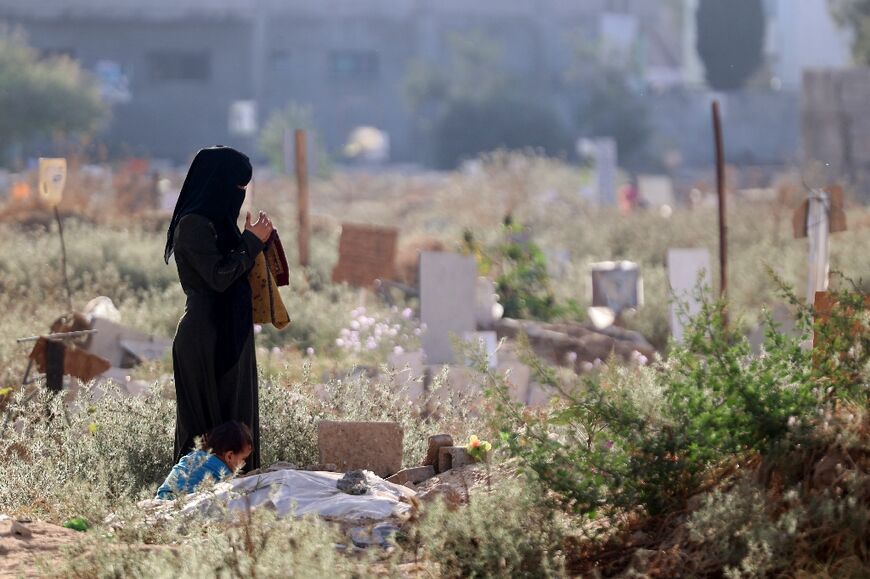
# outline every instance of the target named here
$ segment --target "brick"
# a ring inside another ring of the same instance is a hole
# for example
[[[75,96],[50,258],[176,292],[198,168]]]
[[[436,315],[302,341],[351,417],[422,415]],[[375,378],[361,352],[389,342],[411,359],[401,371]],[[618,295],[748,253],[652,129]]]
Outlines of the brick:
[[[318,424],[318,438],[319,462],[323,464],[335,464],[338,472],[362,469],[370,470],[380,477],[388,477],[401,470],[403,449],[403,431],[397,423],[387,422],[349,422],[323,421]]]
[[[389,477],[385,480],[394,484],[403,485],[409,482],[414,484],[418,484],[435,476],[435,469],[432,465],[428,466],[413,467],[404,469]]]
[[[453,446],[454,444],[451,434],[439,434],[437,435],[433,435],[428,438],[428,448],[426,456],[422,464],[424,466],[430,466],[437,467],[440,447],[446,447]]]
[[[453,469],[457,469],[475,463],[474,459],[468,454],[466,447],[462,446],[452,446],[450,447],[443,447],[439,449],[438,467],[437,471],[439,474]]]

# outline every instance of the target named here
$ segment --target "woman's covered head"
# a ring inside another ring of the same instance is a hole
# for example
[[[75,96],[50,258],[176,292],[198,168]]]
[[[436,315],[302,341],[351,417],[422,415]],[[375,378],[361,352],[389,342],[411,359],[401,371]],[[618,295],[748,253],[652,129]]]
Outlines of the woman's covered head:
[[[214,428],[205,435],[202,440],[202,447],[221,459],[233,472],[243,466],[246,460],[253,450],[253,436],[249,426],[237,421],[229,421]]]
[[[198,214],[210,220],[217,230],[219,245],[222,251],[228,251],[237,243],[240,235],[236,222],[245,198],[245,188],[252,179],[252,166],[248,157],[233,148],[219,145],[202,149],[194,157],[182,187],[169,228],[164,256],[166,263],[174,250],[174,230],[179,220],[187,214]]]

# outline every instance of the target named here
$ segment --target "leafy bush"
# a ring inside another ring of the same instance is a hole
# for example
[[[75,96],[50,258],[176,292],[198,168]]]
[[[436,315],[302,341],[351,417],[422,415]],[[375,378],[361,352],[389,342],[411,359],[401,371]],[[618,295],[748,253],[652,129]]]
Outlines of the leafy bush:
[[[421,539],[431,559],[439,563],[441,575],[447,577],[554,577],[563,575],[562,544],[563,530],[556,518],[552,505],[547,505],[539,495],[515,483],[500,486],[491,494],[475,496],[468,506],[459,511],[452,511],[441,501],[428,509],[420,528]]]
[[[521,458],[531,475],[552,489],[575,511],[592,516],[604,505],[628,509],[641,506],[654,515],[680,506],[697,489],[711,469],[728,461],[739,461],[759,452],[770,452],[779,448],[792,428],[804,424],[835,401],[863,396],[866,405],[866,377],[870,352],[866,348],[868,330],[862,301],[840,293],[840,302],[826,324],[815,326],[821,339],[837,345],[835,351],[814,353],[801,347],[802,340],[778,333],[769,320],[763,355],[753,356],[745,338],[724,323],[724,304],[706,303],[687,334],[685,347],[674,347],[669,361],[647,368],[614,368],[598,377],[565,385],[557,373],[531,358],[543,381],[561,392],[565,401],[540,418],[524,413],[511,402],[502,380],[490,375],[490,391],[500,403],[502,439],[511,453]],[[833,374],[826,367],[831,365],[838,366]]]
[[[270,577],[293,576],[306,577],[345,576],[351,573],[353,565],[332,546],[343,538],[326,523],[313,518],[279,520],[271,513],[260,509],[238,524],[217,523],[200,520],[189,521],[185,532],[175,536],[172,546],[150,546],[109,534],[98,534],[72,547],[62,562],[56,562],[44,570],[53,576],[73,577],[79,579],[109,577],[149,578],[154,577],[184,577],[199,578],[222,577]]]
[[[490,246],[482,247],[469,229],[465,232],[463,250],[477,257],[479,271],[483,275],[495,276],[496,285],[499,301],[504,308],[504,316],[510,318],[546,320],[564,316],[582,317],[574,300],[568,301],[568,305],[557,305],[547,268],[547,260],[540,248],[530,239],[531,233],[520,224],[514,222],[511,216],[507,216],[502,227],[501,238]]]

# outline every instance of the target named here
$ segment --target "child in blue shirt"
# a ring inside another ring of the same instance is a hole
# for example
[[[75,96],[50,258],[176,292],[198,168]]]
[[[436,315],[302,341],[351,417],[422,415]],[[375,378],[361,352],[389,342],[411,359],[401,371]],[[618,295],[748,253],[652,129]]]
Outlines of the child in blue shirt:
[[[192,451],[179,460],[157,491],[156,499],[172,500],[182,495],[192,493],[208,478],[215,482],[219,482],[234,475],[243,465],[253,449],[253,436],[247,425],[236,421],[231,421],[214,428],[202,438],[201,448]]]

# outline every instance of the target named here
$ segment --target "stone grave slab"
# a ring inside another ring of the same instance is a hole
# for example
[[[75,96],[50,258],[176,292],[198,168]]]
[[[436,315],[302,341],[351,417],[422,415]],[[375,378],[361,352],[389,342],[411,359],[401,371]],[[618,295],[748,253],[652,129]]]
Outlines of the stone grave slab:
[[[377,279],[393,280],[396,276],[396,260],[398,248],[398,229],[394,228],[343,223],[339,246],[339,259],[332,275],[333,282],[340,283],[344,282],[357,287],[371,287]]]
[[[344,472],[361,469],[368,469],[383,478],[391,476],[401,470],[403,449],[403,431],[399,424],[391,422],[351,422],[323,421],[318,424],[318,446],[320,463],[331,463],[336,465],[338,472]]]
[[[700,311],[701,304],[694,298],[694,290],[699,281],[708,287],[712,287],[712,281],[710,265],[710,251],[704,247],[698,249],[669,249],[667,256],[667,268],[669,285],[671,290],[670,319],[672,335],[679,344],[683,339],[685,326],[689,320],[681,312],[680,302],[688,306],[687,312],[689,319]]]
[[[454,363],[456,359],[451,340],[451,335],[455,335],[459,340],[466,332],[476,331],[475,299],[476,291],[477,265],[474,257],[445,252],[421,252],[420,260],[421,321],[427,326],[422,338],[422,344],[429,364],[447,364]]]

